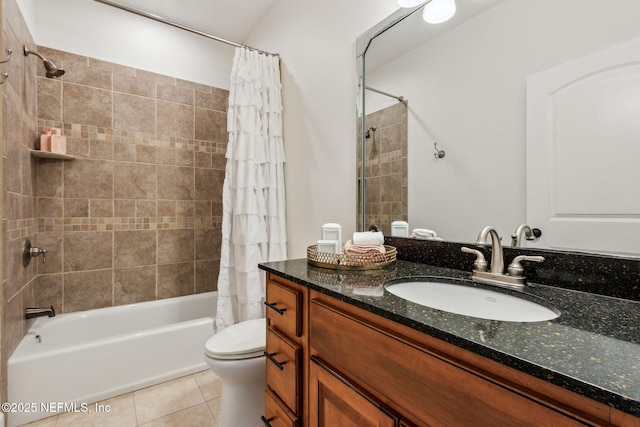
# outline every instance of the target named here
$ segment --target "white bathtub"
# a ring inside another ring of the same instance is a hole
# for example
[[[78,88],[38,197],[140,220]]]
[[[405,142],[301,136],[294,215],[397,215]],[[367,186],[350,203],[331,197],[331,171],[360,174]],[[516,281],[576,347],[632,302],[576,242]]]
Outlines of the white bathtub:
[[[8,361],[8,402],[15,405],[8,418],[11,427],[56,414],[59,407],[63,411],[73,408],[69,404],[76,403],[79,411],[82,403],[88,404],[192,373],[207,369],[204,359],[204,344],[213,333],[213,323],[216,309],[217,291],[201,294],[59,315],[52,318],[42,317],[37,319]],[[52,405],[56,412],[46,410]]]

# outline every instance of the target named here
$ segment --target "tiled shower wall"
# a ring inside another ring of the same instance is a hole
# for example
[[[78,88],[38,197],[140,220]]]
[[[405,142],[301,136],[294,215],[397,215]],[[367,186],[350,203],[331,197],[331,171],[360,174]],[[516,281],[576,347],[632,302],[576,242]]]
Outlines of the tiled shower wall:
[[[395,220],[408,220],[408,211],[407,194],[408,190],[407,151],[408,142],[407,129],[407,103],[399,103],[366,115],[366,128],[376,127],[375,131],[370,131],[370,137],[365,139],[365,157],[366,207],[365,226],[366,230],[372,224],[377,224],[386,236],[391,234],[391,222]],[[360,127],[358,127],[358,153],[357,157],[358,177],[360,176],[362,153],[360,138]],[[358,229],[361,229],[361,218],[358,214]],[[358,202],[358,211],[360,211],[361,198],[359,193]],[[362,191],[359,184],[358,191]]]
[[[228,91],[35,45],[15,0],[0,0],[2,4],[2,58],[7,47],[13,49],[12,60],[0,66],[10,77],[0,88],[2,96],[2,244],[2,301],[1,402],[6,400],[6,368],[8,359],[30,325],[24,319],[24,307],[54,305],[57,313],[61,313],[197,293],[216,289],[220,241],[221,199],[226,147],[226,110]],[[44,127],[61,127],[67,138],[67,151],[78,159],[69,161],[35,159],[30,153]],[[34,48],[67,72],[58,80],[44,78],[42,62],[34,56],[24,57],[22,45]],[[33,244],[47,249],[47,263],[36,257],[26,269],[21,263],[21,244],[27,236]]]
[[[34,298],[37,306],[53,305],[62,313],[179,296],[215,290],[219,263],[222,188],[225,164],[227,91],[149,72],[38,46],[43,55],[67,71],[62,80],[54,80],[38,75],[38,132],[43,132],[45,127],[60,127],[67,138],[67,151],[78,158],[72,161],[37,160],[37,196],[38,244],[48,250],[46,263],[39,263]]]
[[[0,65],[0,72],[6,72],[9,76],[5,83],[0,86],[2,97],[2,133],[1,137],[2,155],[2,317],[0,362],[2,385],[0,392],[0,401],[6,401],[7,381],[7,360],[23,336],[25,331],[24,308],[33,305],[33,286],[36,280],[37,268],[33,262],[28,268],[22,267],[21,254],[22,239],[29,237],[32,242],[37,242],[37,225],[35,192],[36,176],[35,160],[31,158],[29,152],[36,137],[36,61],[25,58],[22,52],[22,45],[34,46],[32,37],[25,23],[15,0],[2,0],[2,40],[0,54],[0,59],[4,59],[7,48],[13,49],[13,54],[7,63]]]

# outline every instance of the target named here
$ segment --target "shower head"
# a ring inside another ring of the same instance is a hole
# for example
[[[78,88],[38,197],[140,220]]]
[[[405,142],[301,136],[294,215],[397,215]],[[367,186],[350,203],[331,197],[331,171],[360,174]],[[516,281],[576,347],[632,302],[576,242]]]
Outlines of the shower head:
[[[50,61],[48,60],[40,54],[34,51],[30,51],[25,45],[23,49],[25,57],[31,54],[36,56],[42,60],[46,70],[46,74],[45,74],[47,78],[56,78],[62,76],[65,72],[64,70],[57,67]]]
[[[372,132],[375,132],[377,130],[376,126],[371,126],[370,128],[366,130],[365,137],[366,138],[368,139],[369,138],[372,136]]]

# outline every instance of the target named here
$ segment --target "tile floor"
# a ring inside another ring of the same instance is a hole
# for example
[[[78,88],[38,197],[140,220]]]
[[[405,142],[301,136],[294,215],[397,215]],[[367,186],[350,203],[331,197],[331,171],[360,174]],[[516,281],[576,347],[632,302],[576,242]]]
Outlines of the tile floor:
[[[221,381],[210,369],[194,374],[142,389],[99,402],[98,405],[109,405],[110,412],[94,412],[94,404],[88,404],[90,411],[85,413],[64,413],[24,425],[30,427],[87,427],[91,426],[110,427],[218,427],[217,418],[221,393]]]

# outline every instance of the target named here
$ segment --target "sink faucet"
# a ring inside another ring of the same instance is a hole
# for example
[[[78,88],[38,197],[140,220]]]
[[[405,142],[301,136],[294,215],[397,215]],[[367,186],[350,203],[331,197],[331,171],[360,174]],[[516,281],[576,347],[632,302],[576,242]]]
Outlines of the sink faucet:
[[[509,288],[518,290],[522,290],[524,287],[523,269],[521,265],[521,261],[540,262],[544,261],[543,256],[532,256],[522,255],[515,257],[507,269],[508,273],[504,274],[504,267],[503,250],[499,236],[495,228],[491,226],[486,226],[480,233],[477,238],[476,245],[481,246],[487,246],[487,238],[491,236],[492,244],[490,269],[487,273],[487,264],[482,252],[466,247],[460,248],[463,252],[475,254],[476,258],[474,265],[472,280],[479,282]]]
[[[486,226],[479,234],[475,245],[483,246],[487,246],[487,237],[491,236],[492,243],[491,252],[491,257],[490,272],[502,274],[504,272],[503,249],[501,243],[501,239],[493,226]]]
[[[25,319],[29,319],[37,317],[46,316],[51,317],[55,316],[55,311],[53,305],[49,306],[51,307],[45,308],[25,308]]]
[[[520,246],[521,239],[523,232],[526,240],[534,240],[541,236],[542,233],[540,229],[536,228],[532,229],[526,224],[521,224],[511,236],[512,242],[510,247],[516,247]]]

